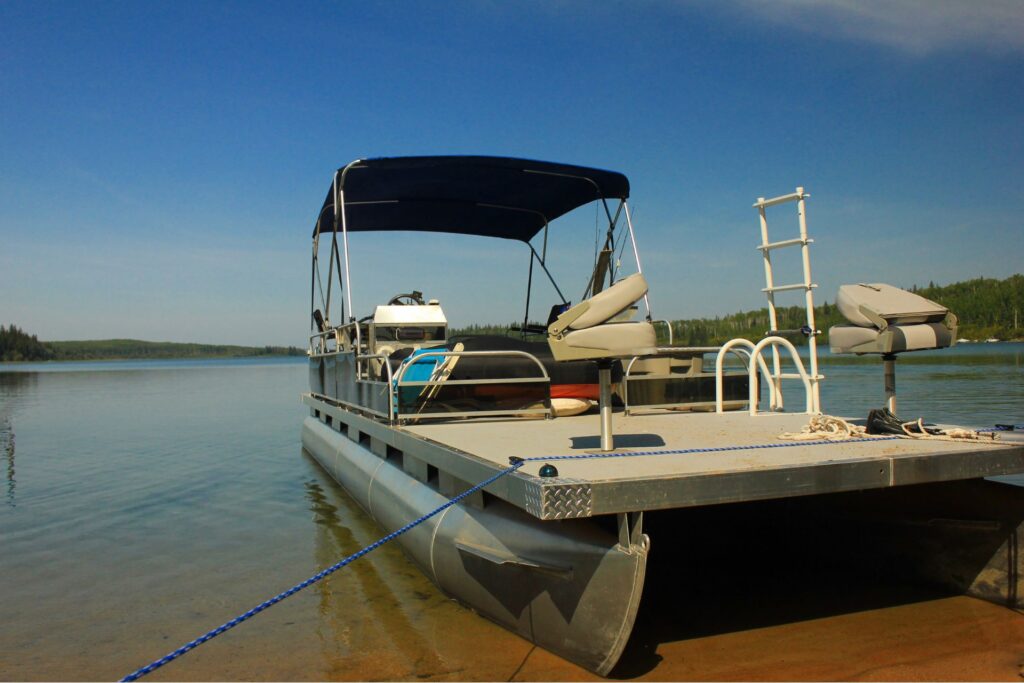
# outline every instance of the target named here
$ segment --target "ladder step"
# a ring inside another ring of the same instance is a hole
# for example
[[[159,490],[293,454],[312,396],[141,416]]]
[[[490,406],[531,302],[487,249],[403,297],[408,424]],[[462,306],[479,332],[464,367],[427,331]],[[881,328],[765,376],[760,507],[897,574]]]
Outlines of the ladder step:
[[[767,293],[771,293],[783,291],[802,290],[815,289],[818,285],[813,283],[808,285],[806,284],[800,283],[798,284],[794,284],[764,288],[760,291]]]
[[[766,251],[790,246],[810,244],[815,241],[812,239],[795,238],[795,239],[786,240],[777,242],[759,245],[755,248],[759,250]]]
[[[795,201],[809,197],[810,195],[801,191],[769,199],[759,198],[752,206],[755,208],[764,208],[792,201]]]
[[[777,376],[781,379],[802,379],[800,373],[784,373]],[[817,381],[824,379],[824,375],[808,375],[808,380],[812,382]]]

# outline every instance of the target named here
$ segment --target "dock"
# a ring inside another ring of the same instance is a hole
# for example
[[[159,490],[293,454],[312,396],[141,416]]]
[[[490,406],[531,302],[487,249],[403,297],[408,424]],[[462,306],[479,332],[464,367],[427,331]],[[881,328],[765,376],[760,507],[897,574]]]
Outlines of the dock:
[[[437,476],[442,494],[452,495],[508,467],[510,455],[530,459],[517,472],[494,483],[486,491],[540,519],[559,519],[835,493],[1024,473],[1024,434],[1002,431],[995,440],[966,441],[890,438],[810,444],[780,439],[784,432],[798,432],[808,422],[808,415],[785,413],[750,417],[746,412],[681,414],[675,410],[615,416],[615,451],[606,455],[599,451],[598,419],[593,415],[528,420],[462,420],[422,422],[395,429],[306,396],[305,402],[321,411],[321,422],[344,423],[351,439],[353,430],[379,456],[402,460],[403,470],[425,482]],[[539,477],[545,457],[558,469],[557,477]]]

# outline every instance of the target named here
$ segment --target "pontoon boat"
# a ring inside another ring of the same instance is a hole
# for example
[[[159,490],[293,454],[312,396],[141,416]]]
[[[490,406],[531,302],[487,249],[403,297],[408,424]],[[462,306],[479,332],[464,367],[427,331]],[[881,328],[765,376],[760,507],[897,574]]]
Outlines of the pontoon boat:
[[[804,191],[757,201],[771,325],[763,341],[735,340],[721,347],[678,347],[654,317],[629,205],[629,181],[617,171],[494,156],[357,159],[336,172],[314,227],[312,264],[309,414],[302,427],[303,447],[390,533],[517,463],[519,467],[399,537],[407,554],[443,592],[538,645],[604,676],[617,664],[633,628],[649,558],[710,533],[682,525],[666,537],[648,538],[644,517],[670,510],[744,510],[755,501],[814,500],[816,515],[882,517],[866,544],[908,575],[1017,608],[1024,607],[1018,542],[1024,507],[1017,489],[981,478],[1024,471],[1021,440],[942,436],[923,429],[899,435],[813,435],[806,441],[782,440],[782,433],[797,434],[822,410],[807,235]],[[451,233],[489,238],[529,259],[525,316],[507,336],[453,337],[443,305],[415,290],[357,311],[350,271],[349,234],[366,231]],[[894,414],[896,355],[955,344],[957,319],[941,306],[883,284],[844,287],[840,303],[851,324],[831,331],[833,351],[881,356],[887,407]],[[568,301],[549,270],[548,237],[562,215],[595,202],[605,224],[595,251],[592,275],[580,302]],[[801,331],[778,330],[774,294],[788,290],[805,293],[808,321]],[[767,209],[796,203],[800,236],[772,243],[768,238]],[[775,284],[771,253],[788,246],[802,251],[804,275],[796,284]],[[531,313],[531,290],[539,278],[548,278],[557,297]],[[783,385],[803,392],[796,412],[784,411]],[[803,335],[807,365],[789,340]],[[700,562],[699,546],[685,561]]]

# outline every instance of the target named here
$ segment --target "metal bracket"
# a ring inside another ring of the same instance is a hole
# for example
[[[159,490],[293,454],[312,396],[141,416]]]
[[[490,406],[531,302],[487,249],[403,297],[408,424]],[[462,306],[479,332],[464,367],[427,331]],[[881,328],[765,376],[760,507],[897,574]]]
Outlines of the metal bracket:
[[[619,544],[628,549],[629,547],[640,543],[643,532],[642,528],[643,524],[643,510],[621,513],[617,514],[618,526]]]

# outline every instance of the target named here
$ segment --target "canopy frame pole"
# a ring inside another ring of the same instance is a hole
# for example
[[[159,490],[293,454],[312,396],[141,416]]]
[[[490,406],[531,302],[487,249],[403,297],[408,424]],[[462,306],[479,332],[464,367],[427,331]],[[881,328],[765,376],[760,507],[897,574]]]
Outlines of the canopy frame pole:
[[[333,273],[335,261],[334,256],[337,251],[337,232],[332,232],[332,242],[329,255],[329,275],[328,280],[327,295],[324,314],[327,327],[330,327],[330,308],[333,286]],[[339,281],[341,277],[341,272],[339,267]]]
[[[344,191],[342,188],[339,192],[339,200],[341,208],[341,219],[343,239],[345,275],[345,281],[344,285],[349,317],[349,321],[355,321],[353,311],[350,266],[349,247],[347,229],[347,224],[344,205]]]
[[[324,313],[326,326],[330,328],[330,306],[333,284],[334,254],[337,244],[337,171],[332,181],[332,196],[334,199],[335,212],[334,210],[334,223],[332,233],[332,241],[331,252],[329,255],[329,272],[327,294]],[[342,274],[339,269],[339,280]]]
[[[595,292],[594,287],[596,283],[597,271],[600,255],[605,249],[610,249],[614,254],[614,230],[621,214],[621,202],[613,218],[605,200],[601,197],[601,202],[605,209],[606,215],[609,221],[605,236],[604,246],[597,250],[597,244],[594,245],[596,249],[594,267],[590,278],[583,294],[583,298],[587,298],[588,294],[592,296]],[[609,259],[609,271],[611,275],[612,282],[614,282],[614,265]]]
[[[547,268],[543,260],[540,259],[531,243],[527,243],[527,245],[530,249],[534,257],[536,257],[541,266],[557,293],[563,304],[568,303],[553,277]]]
[[[317,288],[320,294],[321,303],[326,309],[325,296],[324,298],[323,288],[322,277],[319,270],[319,259],[317,256],[314,261],[314,265],[316,276],[316,280]],[[318,243],[316,247],[318,250]]]
[[[613,218],[610,211],[608,207],[607,199],[602,196],[600,197],[602,206],[604,209],[609,223],[613,225],[617,223],[618,218],[620,209],[617,209],[615,217]]]
[[[336,172],[335,177],[335,184],[337,189],[335,203],[335,233],[336,235],[340,212],[340,221],[343,237],[345,276],[345,284],[344,284],[349,318],[349,322],[355,322],[354,310],[352,300],[349,248],[345,207],[344,200],[344,180],[349,170],[363,161],[359,159],[348,164],[340,173]]]
[[[342,270],[340,258],[340,253],[335,240],[335,244],[333,249],[333,253],[339,274],[339,286],[342,286],[340,281]],[[345,316],[346,312],[345,307],[345,300],[341,299],[341,310],[339,319],[343,324],[346,319]]]
[[[309,315],[310,317],[310,331],[314,330],[314,320],[313,315],[315,308],[315,297],[317,281],[316,275],[317,273],[317,255],[319,236],[319,223],[318,223],[313,240],[313,248],[311,258],[311,282],[310,305]]]
[[[628,229],[638,273],[643,273],[633,227],[629,208],[626,200],[622,198],[621,205],[625,214]],[[648,295],[646,292],[643,297],[647,311],[646,320],[652,321],[652,313]]]
[[[602,203],[605,208],[606,214],[608,217],[610,227],[608,233],[610,244],[611,256],[614,256],[615,244],[614,230],[618,227],[618,222],[621,216],[622,208],[623,204],[621,199],[613,218],[609,210],[606,199],[602,198]],[[610,257],[609,262],[609,267],[610,279],[609,286],[615,282],[616,274],[616,260]]]
[[[528,323],[532,287],[532,282],[533,266],[535,258],[535,253],[531,248],[529,265],[528,270],[528,277],[524,317],[521,331],[523,336],[525,336]]]
[[[531,248],[530,265],[529,263],[527,290],[526,295],[526,303],[523,324],[523,331],[527,327],[532,293],[532,278],[534,258],[536,257],[543,267],[546,261],[546,254],[548,242],[549,228],[549,224],[545,219],[543,242],[541,255],[537,258],[534,251]],[[556,284],[555,288],[558,289]]]

